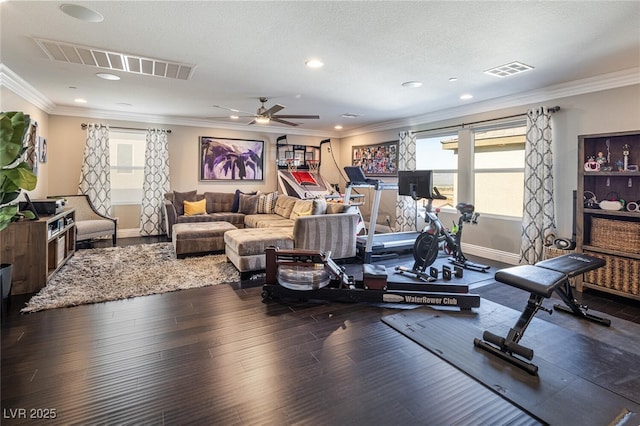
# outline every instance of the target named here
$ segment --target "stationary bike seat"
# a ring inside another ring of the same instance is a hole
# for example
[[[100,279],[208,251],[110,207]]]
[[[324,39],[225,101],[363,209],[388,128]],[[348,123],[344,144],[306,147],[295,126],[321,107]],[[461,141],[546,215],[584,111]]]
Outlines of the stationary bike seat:
[[[456,205],[456,209],[462,214],[472,214],[474,211],[474,205],[466,203],[461,202]]]

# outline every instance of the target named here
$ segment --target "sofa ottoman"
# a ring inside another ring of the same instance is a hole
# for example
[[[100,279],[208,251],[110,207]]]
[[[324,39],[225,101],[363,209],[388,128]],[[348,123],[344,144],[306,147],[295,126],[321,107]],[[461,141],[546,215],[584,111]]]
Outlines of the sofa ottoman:
[[[241,279],[247,279],[250,271],[261,271],[266,268],[265,251],[267,247],[272,246],[284,249],[294,249],[293,229],[289,228],[284,228],[274,227],[272,228],[247,228],[228,231],[224,235],[225,249],[225,253],[229,261],[232,262],[241,274]]]
[[[173,225],[172,232],[172,241],[177,258],[182,258],[190,254],[203,254],[218,251],[223,251],[225,248],[224,236],[225,232],[238,229],[233,224],[222,221],[216,222],[177,223]]]

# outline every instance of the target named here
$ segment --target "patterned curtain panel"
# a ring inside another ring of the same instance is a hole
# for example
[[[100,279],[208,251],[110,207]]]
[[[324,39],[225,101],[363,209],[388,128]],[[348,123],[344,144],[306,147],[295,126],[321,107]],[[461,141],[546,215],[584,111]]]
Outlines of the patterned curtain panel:
[[[166,130],[153,129],[149,129],[147,133],[146,140],[145,167],[144,171],[143,194],[141,206],[140,233],[147,236],[154,235],[160,235],[166,233],[162,216],[163,212],[162,208],[165,193],[169,192],[169,170],[168,139]]]
[[[550,114],[544,106],[536,109],[530,109],[527,113],[527,124],[525,148],[524,195],[524,206],[522,226],[521,263],[533,264],[543,259],[545,238],[556,233],[553,182],[552,134],[550,120]]]
[[[88,124],[87,129],[87,137],[84,152],[84,157],[78,190],[78,194],[86,194],[98,212],[106,215],[111,216],[111,193],[110,170],[109,137],[109,130],[108,126],[99,124]]]
[[[405,196],[398,196],[396,204],[396,231],[416,231],[416,203],[411,197]],[[415,134],[409,131],[399,133],[398,162],[398,170],[416,170],[416,138]]]

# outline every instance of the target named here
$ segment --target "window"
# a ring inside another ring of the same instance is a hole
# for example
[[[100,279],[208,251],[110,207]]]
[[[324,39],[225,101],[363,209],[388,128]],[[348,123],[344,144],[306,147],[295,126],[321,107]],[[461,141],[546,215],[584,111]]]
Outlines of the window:
[[[447,200],[434,200],[432,204],[436,207],[454,207],[457,201],[458,159],[458,137],[457,133],[452,133],[439,136],[432,136],[416,140],[416,170],[433,170],[433,181],[434,185],[442,195],[446,196]]]
[[[109,136],[112,204],[116,205],[135,204],[140,204],[142,199],[142,195],[144,172],[144,168],[146,145],[146,134],[139,132],[124,132],[111,130]]]
[[[522,125],[496,129],[475,130],[473,134],[474,148],[473,160],[474,164],[474,203],[477,211],[489,214],[517,217],[522,217],[525,145],[526,126]]]

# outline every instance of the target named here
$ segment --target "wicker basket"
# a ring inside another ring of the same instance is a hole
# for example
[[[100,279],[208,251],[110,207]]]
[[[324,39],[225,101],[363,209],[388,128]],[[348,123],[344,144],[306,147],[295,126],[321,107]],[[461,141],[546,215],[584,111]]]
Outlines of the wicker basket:
[[[567,254],[575,253],[575,250],[565,250],[557,248],[553,246],[545,246],[544,249],[544,259],[550,259],[561,256]]]
[[[606,260],[606,266],[587,272],[584,276],[585,282],[607,288],[635,295],[640,295],[640,260],[608,255],[599,253],[585,251],[585,254]]]
[[[591,238],[590,245],[611,250],[616,250],[631,253],[640,254],[640,222],[615,220],[593,217],[591,227]]]

